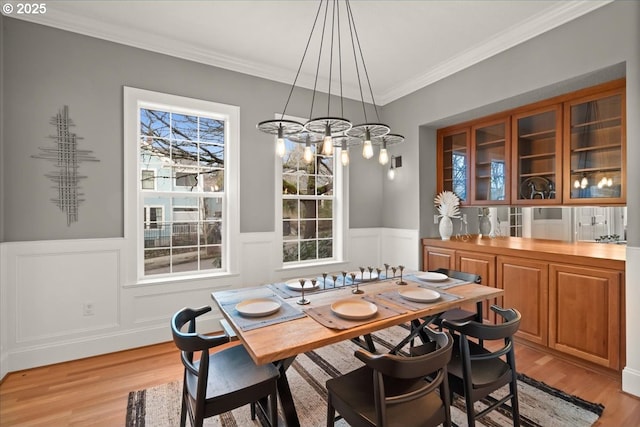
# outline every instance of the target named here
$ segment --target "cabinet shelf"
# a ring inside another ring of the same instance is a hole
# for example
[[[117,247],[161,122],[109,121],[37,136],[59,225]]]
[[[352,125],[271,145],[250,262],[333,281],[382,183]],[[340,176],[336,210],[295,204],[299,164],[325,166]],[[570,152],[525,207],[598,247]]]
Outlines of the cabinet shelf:
[[[502,139],[500,139],[488,141],[484,142],[476,143],[476,147],[487,147],[496,145],[500,144],[504,144],[506,141],[504,138]]]
[[[581,129],[585,127],[597,125],[603,127],[614,127],[620,126],[621,116],[615,116],[613,117],[607,118],[574,124],[571,127],[572,131],[577,129]],[[607,126],[605,124],[610,124]]]
[[[616,171],[620,171],[622,167],[618,166],[613,166],[611,167],[604,167],[584,168],[572,169],[571,172],[573,174],[577,174],[591,172],[597,172]]]
[[[554,176],[556,172],[552,171],[542,171],[544,172],[526,173],[520,174],[519,177],[522,178],[534,177],[543,176]]]
[[[532,159],[545,158],[549,157],[553,157],[557,154],[554,152],[549,152],[545,153],[539,153],[535,154],[523,155],[519,156],[520,160]]]
[[[551,130],[546,130],[518,135],[518,138],[523,139],[551,139],[555,138],[556,130],[554,129],[549,129]]]
[[[618,143],[616,144],[596,145],[587,147],[583,147],[572,149],[572,153],[581,152],[594,151],[603,150],[616,149],[621,149],[621,144]]]

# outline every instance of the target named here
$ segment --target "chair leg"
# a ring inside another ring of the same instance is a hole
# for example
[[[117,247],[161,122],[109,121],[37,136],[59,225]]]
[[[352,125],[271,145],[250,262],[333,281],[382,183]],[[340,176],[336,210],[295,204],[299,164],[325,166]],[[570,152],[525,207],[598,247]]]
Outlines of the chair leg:
[[[271,427],[277,427],[278,423],[277,397],[277,387],[274,387],[274,390],[269,399],[270,403],[270,409]]]
[[[335,409],[332,404],[331,399],[331,395],[329,392],[327,400],[327,422],[326,426],[329,427],[334,427],[335,423]]]
[[[187,400],[186,402],[187,396],[185,395],[185,391],[183,391],[182,400],[181,410],[180,427],[186,427],[187,407]]]
[[[468,394],[465,398],[466,409],[468,422],[468,427],[475,427],[475,416],[474,403],[471,399],[469,395]]]
[[[256,403],[251,401],[250,406],[251,420],[255,420],[256,416]]]
[[[520,425],[519,404],[518,399],[517,382],[515,379],[510,385],[510,389],[512,397],[511,400],[512,410],[512,414],[514,422],[514,427],[519,427]]]

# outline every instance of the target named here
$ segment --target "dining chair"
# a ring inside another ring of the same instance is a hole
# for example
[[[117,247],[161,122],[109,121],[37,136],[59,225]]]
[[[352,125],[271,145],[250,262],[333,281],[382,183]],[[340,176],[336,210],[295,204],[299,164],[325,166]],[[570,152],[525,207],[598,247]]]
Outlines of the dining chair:
[[[272,427],[277,426],[277,381],[280,374],[273,364],[256,365],[241,344],[210,352],[214,348],[231,341],[226,334],[211,336],[203,335],[196,332],[196,318],[210,311],[212,307],[206,306],[198,309],[184,308],[174,314],[171,321],[171,327],[174,342],[181,352],[181,358],[184,368],[181,415],[180,426],[185,427],[187,412],[193,427],[202,427],[204,419],[250,404],[252,420],[256,418],[256,408],[259,408]],[[268,415],[267,409],[255,403],[262,400],[269,403]],[[187,332],[182,330],[188,322]],[[194,354],[199,352],[199,357],[194,358]]]
[[[455,308],[446,311],[439,316],[440,317],[433,322],[439,326],[440,326],[442,320],[445,319],[453,321],[462,322],[470,320],[475,320],[482,323],[482,313],[480,309],[475,312],[459,308]],[[480,275],[453,270],[442,268],[440,268],[432,271],[435,272],[444,274],[451,278],[462,280],[472,283],[479,284],[481,283],[482,279]]]
[[[447,366],[452,354],[453,341],[449,332],[438,332],[425,328],[433,342],[412,348],[411,357],[388,354],[374,354],[362,349],[355,350],[355,356],[366,365],[340,376],[326,381],[328,395],[327,427],[334,426],[336,411],[351,427],[401,427],[451,425],[450,406],[450,396],[447,380]]]
[[[444,320],[443,327],[456,332],[454,339],[455,343],[451,360],[448,366],[449,385],[451,392],[465,397],[467,418],[469,427],[475,426],[475,420],[482,417],[510,400],[514,426],[519,426],[519,409],[517,387],[517,377],[513,336],[519,328],[521,315],[516,309],[503,309],[493,304],[490,308],[497,314],[502,323],[492,324],[483,324],[475,321],[459,322]],[[474,402],[486,397],[507,384],[509,385],[509,393],[492,403],[488,407],[477,413],[474,408]],[[482,340],[483,344],[470,339]],[[486,344],[491,344],[491,349],[487,348]]]

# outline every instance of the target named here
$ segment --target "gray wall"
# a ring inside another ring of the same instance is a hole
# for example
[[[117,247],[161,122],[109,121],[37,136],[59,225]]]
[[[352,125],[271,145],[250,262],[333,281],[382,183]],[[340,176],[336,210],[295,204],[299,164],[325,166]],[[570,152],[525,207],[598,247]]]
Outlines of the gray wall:
[[[241,232],[274,231],[274,145],[272,136],[260,133],[255,127],[258,121],[272,118],[282,109],[290,86],[250,76],[1,16],[2,23],[2,83],[5,90],[2,97],[3,119],[1,147],[2,190],[2,223],[0,227],[0,242],[117,237],[123,236],[123,85],[234,105],[241,107],[240,195]],[[77,135],[85,138],[79,142],[82,149],[92,150],[99,163],[81,163],[80,174],[88,177],[80,182],[85,200],[80,206],[78,222],[67,227],[65,215],[50,200],[55,194],[52,184],[44,175],[54,169],[52,162],[30,157],[39,153],[39,147],[51,146],[52,140],[46,138],[56,130],[48,121],[64,105],[68,105]],[[378,208],[382,195],[381,168],[375,161],[365,162],[354,149],[349,184],[353,199],[350,206],[351,227],[376,227],[382,224],[382,213]],[[303,117],[309,114],[309,91],[297,91],[286,113]],[[359,123],[361,104],[347,101],[346,115]]]
[[[640,242],[640,199],[636,190],[640,185],[640,173],[635,165],[640,157],[640,130],[638,124],[640,95],[638,62],[640,55],[640,2],[616,1],[573,21],[389,104],[384,109],[385,120],[393,127],[403,129],[408,136],[406,144],[396,150],[404,153],[403,170],[419,181],[419,187],[385,182],[384,198],[397,202],[385,205],[383,223],[385,227],[404,228],[420,228],[420,236],[437,236],[437,227],[433,223],[433,200],[436,190],[435,153],[437,128],[547,98],[621,76],[627,75],[627,118],[629,243],[637,246]]]

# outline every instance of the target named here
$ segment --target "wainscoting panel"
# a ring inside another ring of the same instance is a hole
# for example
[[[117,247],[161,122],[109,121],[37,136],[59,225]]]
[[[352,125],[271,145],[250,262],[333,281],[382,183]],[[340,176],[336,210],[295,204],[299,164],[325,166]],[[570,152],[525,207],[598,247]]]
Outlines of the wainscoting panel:
[[[640,301],[640,288],[639,284],[640,276],[640,248],[636,247],[627,246],[626,257],[625,287],[626,313],[626,367],[624,367],[622,374],[622,390],[635,396],[640,397],[640,341],[637,326],[640,322],[640,310],[638,310],[638,301]]]
[[[359,266],[382,266],[384,262],[396,265],[402,263],[408,268],[417,268],[419,252],[417,230],[369,228],[350,230],[347,236],[347,259],[343,262],[289,269],[280,266],[274,232],[241,234],[238,272],[222,277],[198,277],[158,283],[146,283],[132,286],[125,276],[127,271],[135,270],[128,263],[125,239],[98,239],[0,243],[1,264],[0,281],[0,324],[2,335],[0,350],[1,377],[9,372],[172,340],[168,322],[175,311],[185,306],[198,307],[210,304],[214,309],[202,319],[203,331],[220,331],[220,314],[210,296],[212,291],[259,285],[292,277],[319,275],[323,272],[355,269]]]

